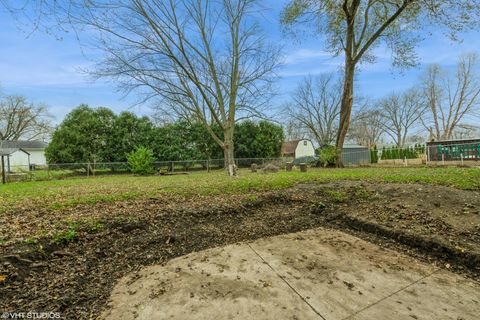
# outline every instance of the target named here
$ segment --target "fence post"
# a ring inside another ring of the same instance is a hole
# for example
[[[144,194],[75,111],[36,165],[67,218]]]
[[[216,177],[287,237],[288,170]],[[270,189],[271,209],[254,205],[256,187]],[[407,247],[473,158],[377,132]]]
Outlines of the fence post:
[[[442,165],[445,165],[445,155],[446,154],[442,153]]]
[[[1,162],[2,176],[2,183],[5,184],[6,182],[5,164],[4,160],[4,156],[2,154],[1,158]]]
[[[461,158],[461,164],[463,167],[464,164],[463,153],[460,154]]]
[[[89,176],[90,171],[91,167],[90,169],[90,163],[87,163],[87,179]]]
[[[174,170],[174,163],[172,160],[171,165],[171,171],[173,174]]]
[[[208,159],[206,160],[207,172],[210,172],[209,160]]]
[[[426,146],[426,159],[427,157],[426,162],[427,166],[430,160],[430,148],[427,144]]]

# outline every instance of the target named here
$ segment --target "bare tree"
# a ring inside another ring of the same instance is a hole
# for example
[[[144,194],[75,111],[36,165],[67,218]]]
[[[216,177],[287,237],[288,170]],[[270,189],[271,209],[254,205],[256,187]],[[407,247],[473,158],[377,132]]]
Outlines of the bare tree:
[[[396,94],[394,93],[385,98],[378,101],[378,109],[381,115],[380,124],[383,128],[384,132],[393,140],[397,147],[401,148],[405,146],[409,134],[412,128],[420,122],[420,118],[424,115],[428,107],[423,103],[421,93],[414,89],[411,89],[401,94]]]
[[[294,140],[298,139],[309,138],[310,140],[310,134],[299,121],[294,120],[296,119],[289,118],[283,125],[286,140]]]
[[[154,100],[170,113],[178,113],[189,117],[194,116],[205,125],[209,133],[224,151],[226,167],[230,175],[235,175],[233,135],[235,122],[238,118],[257,114],[259,109],[267,103],[271,89],[273,72],[278,65],[279,59],[278,49],[266,41],[256,21],[257,0],[109,0],[101,1],[71,0],[63,2],[41,0],[42,12],[51,13],[56,11],[56,19],[74,26],[75,30],[86,30],[95,36],[94,46],[105,52],[106,56],[93,73],[99,77],[107,77],[117,81],[126,94],[134,91],[142,94],[142,101]],[[221,136],[211,129],[212,124],[221,128]]]
[[[464,119],[480,111],[480,78],[478,72],[478,56],[475,54],[468,54],[460,57],[458,62],[456,71],[453,77],[445,74],[438,65],[433,65],[428,69],[427,74],[424,80],[424,94],[426,98],[429,112],[427,117],[422,119],[425,126],[430,131],[430,136],[437,140],[443,140],[452,138],[455,130]]]
[[[352,116],[352,124],[350,128],[347,136],[349,140],[354,140],[357,144],[365,146],[370,148],[379,143],[384,132],[384,127],[381,123],[383,117],[381,111],[375,108],[370,108],[364,107],[355,112]]]
[[[415,45],[421,39],[417,35],[422,25],[434,23],[447,27],[453,37],[459,31],[468,28],[475,30],[478,26],[480,11],[480,0],[291,0],[286,6],[282,16],[282,23],[287,26],[311,27],[326,40],[326,46],[335,56],[344,55],[342,99],[339,126],[336,141],[337,155],[337,166],[342,166],[342,148],[350,123],[351,114],[354,101],[354,82],[356,70],[361,63],[372,62],[376,59],[372,50],[382,42],[393,51],[393,65],[403,67],[414,66],[417,62],[417,57],[414,51]]]
[[[338,123],[338,117],[340,110],[341,97],[340,93],[341,83],[335,78],[333,74],[324,74],[314,78],[310,77],[306,77],[298,86],[292,98],[292,102],[288,103],[287,112],[288,116],[299,124],[314,137],[319,146],[331,145],[335,140]]]
[[[25,97],[19,96],[7,96],[0,100],[0,140],[16,140],[23,139],[32,140],[41,137],[43,137],[51,132],[51,126],[49,120],[50,116],[45,105],[36,105],[32,103],[28,103]]]
[[[454,139],[470,139],[477,138],[480,131],[480,128],[477,126],[469,124],[458,124],[452,135],[453,140]]]

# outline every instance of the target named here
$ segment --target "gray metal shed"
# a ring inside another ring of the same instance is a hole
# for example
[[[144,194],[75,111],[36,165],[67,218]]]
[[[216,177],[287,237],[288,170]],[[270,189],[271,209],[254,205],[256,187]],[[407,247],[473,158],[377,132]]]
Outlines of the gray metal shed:
[[[359,145],[353,144],[344,144],[343,148],[342,157],[342,161],[344,165],[353,165],[368,164],[371,162],[370,155],[370,151],[367,147]]]

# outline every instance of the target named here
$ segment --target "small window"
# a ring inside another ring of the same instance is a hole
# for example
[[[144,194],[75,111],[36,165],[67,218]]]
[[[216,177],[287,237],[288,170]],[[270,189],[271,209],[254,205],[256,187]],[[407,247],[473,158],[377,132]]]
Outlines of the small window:
[[[305,140],[303,144],[305,145],[303,146],[307,146],[307,141]]]

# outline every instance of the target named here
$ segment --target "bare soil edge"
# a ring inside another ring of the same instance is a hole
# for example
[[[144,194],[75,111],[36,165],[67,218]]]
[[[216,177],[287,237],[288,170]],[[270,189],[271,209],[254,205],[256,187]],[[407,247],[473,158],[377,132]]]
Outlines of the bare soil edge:
[[[400,250],[428,262],[442,267],[448,264],[452,270],[475,279],[480,278],[480,255],[476,252],[460,252],[440,238],[426,237],[388,228],[374,221],[366,221],[340,212],[333,202],[326,212],[313,205],[320,199],[325,202],[329,200],[321,196],[306,195],[302,198],[297,192],[282,191],[259,196],[254,200],[219,208],[190,209],[168,212],[162,211],[162,204],[158,203],[158,213],[143,218],[139,207],[139,219],[134,221],[104,221],[104,228],[99,234],[87,234],[79,240],[64,245],[52,244],[50,239],[42,239],[34,246],[23,243],[11,244],[0,256],[0,274],[7,275],[7,280],[0,283],[0,309],[9,311],[33,310],[37,311],[60,312],[65,319],[91,319],[99,315],[114,285],[119,278],[146,265],[161,264],[169,260],[192,252],[233,243],[321,227],[338,229],[383,246],[396,250]]]
[[[350,233],[370,241],[381,245],[385,244],[385,240],[392,241],[397,244],[403,245],[408,249],[412,249],[416,251],[417,255],[420,254],[429,261],[436,260],[443,265],[447,265],[457,272],[468,276],[477,281],[480,277],[480,254],[473,252],[461,252],[454,246],[437,237],[426,238],[419,235],[408,233],[402,230],[388,228],[372,221],[367,221],[341,213],[336,213],[325,216],[325,225],[345,232]]]

